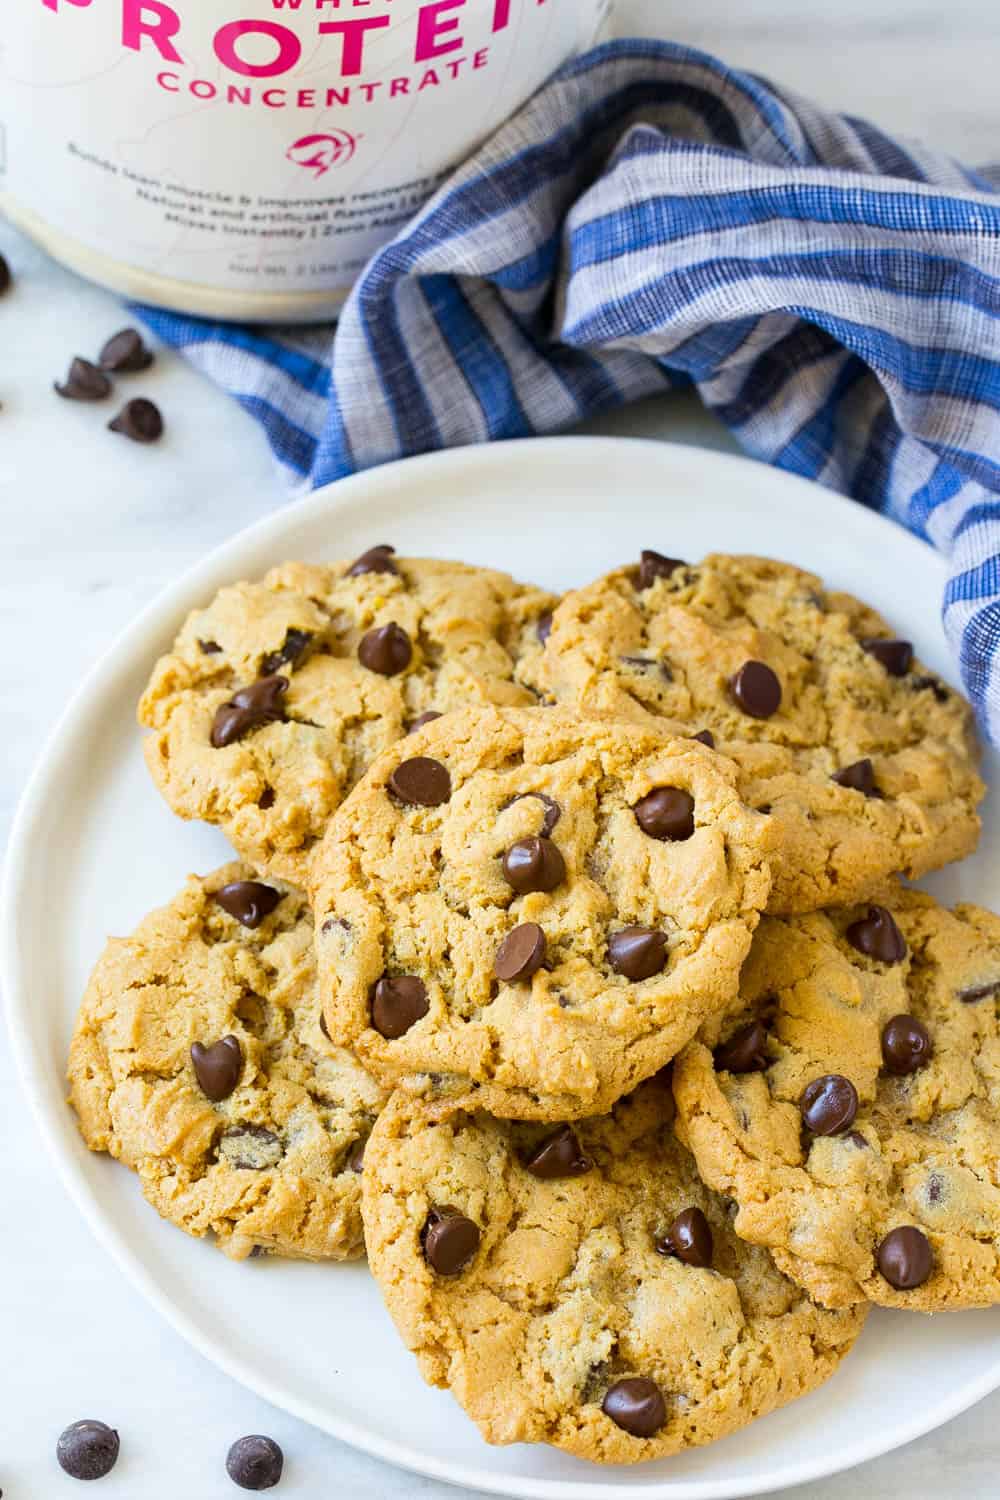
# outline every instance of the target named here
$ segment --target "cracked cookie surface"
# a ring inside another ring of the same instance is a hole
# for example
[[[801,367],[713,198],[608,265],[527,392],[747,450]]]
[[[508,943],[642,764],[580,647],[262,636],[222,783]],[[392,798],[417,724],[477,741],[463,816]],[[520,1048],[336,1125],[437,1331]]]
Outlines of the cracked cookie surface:
[[[691,1147],[707,1183],[736,1200],[736,1232],[771,1249],[778,1264],[823,1303],[839,1307],[864,1298],[883,1305],[926,1311],[1000,1303],[1000,918],[972,905],[949,911],[922,893],[889,888],[879,908],[848,908],[789,919],[763,919],[741,980],[741,1003],[721,1027],[704,1033],[678,1059],[673,1070],[679,1132]]]
[[[309,853],[337,805],[377,755],[426,713],[489,703],[530,705],[538,700],[532,689],[542,650],[537,628],[555,602],[550,595],[495,571],[451,562],[395,558],[390,549],[375,549],[361,561],[369,571],[291,563],[275,568],[260,582],[243,582],[222,590],[207,608],[190,614],[169,654],[159,660],[139,706],[139,721],[150,730],[143,747],[152,777],[171,809],[182,817],[219,824],[238,852],[259,870],[304,884]],[[250,703],[226,707],[249,693]]]
[[[977,806],[983,795],[971,710],[961,696],[926,671],[878,614],[850,596],[826,590],[820,579],[793,566],[761,558],[717,555],[691,566],[650,555],[640,568],[623,568],[565,597],[555,612],[543,663],[543,682],[558,701],[586,713],[645,722],[665,719],[675,733],[712,732],[717,748],[740,765],[740,790],[750,806],[770,811],[777,841],[770,910],[785,914],[860,899],[893,872],[915,877],[971,852],[979,836]]]
[[[490,1443],[545,1442],[592,1462],[629,1463],[657,1459],[726,1435],[823,1383],[848,1353],[864,1322],[866,1309],[823,1310],[777,1270],[767,1252],[737,1239],[723,1201],[700,1182],[692,1158],[672,1134],[669,1082],[653,1079],[607,1116],[576,1123],[570,1152],[545,1147],[545,1126],[499,1121],[485,1114],[428,1110],[397,1091],[373,1131],[365,1159],[363,1205],[370,1264],[391,1315],[429,1384],[449,1388]]]
[[[760,909],[767,900],[769,821],[747,810],[735,791],[735,767],[696,742],[671,740],[652,727],[583,721],[558,709],[490,709],[447,715],[384,754],[339,810],[313,863],[320,983],[330,1036],[356,1053],[380,1080],[457,1096],[473,1087],[479,1106],[504,1117],[554,1119],[598,1113],[665,1064],[710,1015],[731,1003]]]
[[[136,1171],[146,1197],[162,1216],[194,1236],[214,1233],[218,1246],[236,1260],[256,1251],[309,1259],[350,1259],[364,1254],[360,1209],[360,1156],[385,1095],[354,1058],[323,1035],[316,982],[312,922],[303,894],[281,883],[262,888],[245,865],[231,864],[204,879],[191,877],[172,903],[148,915],[129,938],[110,940],[93,973],[78,1016],[69,1056],[70,1099],[87,1145],[109,1153]],[[246,926],[216,899],[217,893],[256,926]]]

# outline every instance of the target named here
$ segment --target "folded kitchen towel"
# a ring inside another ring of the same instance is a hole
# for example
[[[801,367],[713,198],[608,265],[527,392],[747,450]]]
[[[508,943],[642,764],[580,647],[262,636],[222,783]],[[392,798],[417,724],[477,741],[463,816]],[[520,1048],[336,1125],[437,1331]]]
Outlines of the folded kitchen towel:
[[[965,685],[991,738],[1000,744],[1000,170],[973,171],[924,147],[891,138],[867,122],[827,111],[703,54],[662,42],[621,39],[570,62],[450,180],[363,272],[337,324],[305,330],[239,328],[143,309],[148,324],[257,416],[289,481],[312,487],[387,460],[448,446],[559,431],[584,417],[655,392],[692,385],[748,453],[841,491],[897,520],[941,549],[951,563],[943,619]]]

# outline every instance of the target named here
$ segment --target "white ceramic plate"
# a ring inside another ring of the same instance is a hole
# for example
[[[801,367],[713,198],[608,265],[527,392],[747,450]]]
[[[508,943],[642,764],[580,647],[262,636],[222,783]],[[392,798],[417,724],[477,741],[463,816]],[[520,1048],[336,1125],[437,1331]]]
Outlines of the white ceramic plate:
[[[210,1359],[262,1396],[346,1441],[406,1468],[483,1491],[552,1500],[625,1500],[632,1496],[703,1500],[763,1493],[841,1470],[927,1432],[1000,1385],[1000,1311],[923,1317],[876,1311],[854,1354],[824,1389],[713,1447],[636,1469],[599,1469],[540,1447],[488,1448],[448,1394],[427,1389],[396,1336],[365,1268],[258,1262],[233,1265],[209,1245],[188,1240],[143,1204],[132,1173],[83,1149],[64,1098],[64,1061],[76,1004],[107,933],[128,933],[144,912],[170,898],[188,870],[209,871],[228,856],[220,834],[173,819],[146,779],[134,706],[156,655],[168,646],[183,615],[227,582],[259,574],[284,557],[335,560],[387,539],[405,553],[448,556],[500,567],[555,589],[581,583],[648,547],[696,559],[709,550],[762,552],[797,562],[876,603],[934,670],[953,676],[937,618],[944,568],[929,548],[862,507],[754,463],[693,449],[618,440],[565,439],[465,450],[388,467],[313,494],[232,540],[154,602],[96,667],[58,725],[27,790],[11,841],[4,909],[5,984],[14,1047],[37,1120],[81,1211],[124,1269],[171,1324]],[[1000,904],[1000,854],[988,828],[980,855],[932,882],[941,896]]]

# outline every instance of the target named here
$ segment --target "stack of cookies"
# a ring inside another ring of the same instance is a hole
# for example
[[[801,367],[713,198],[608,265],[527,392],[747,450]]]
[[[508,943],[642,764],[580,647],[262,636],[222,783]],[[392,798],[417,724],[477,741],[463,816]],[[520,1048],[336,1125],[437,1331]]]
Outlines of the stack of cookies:
[[[692,565],[654,553],[559,600],[499,573],[453,563],[403,560],[381,545],[346,566],[288,565],[226,590],[187,621],[140,702],[149,770],[173,810],[222,827],[241,861],[196,880],[100,958],[82,1005],[70,1055],[71,1098],[87,1143],[129,1164],[160,1214],[237,1258],[266,1254],[335,1261],[366,1254],[390,1313],[428,1382],[449,1388],[491,1443],[544,1442],[601,1463],[641,1462],[721,1437],[821,1384],[851,1349],[872,1303],[924,1312],[1000,1302],[1000,919],[975,906],[949,911],[900,882],[970,853],[979,837],[977,754],[970,710],[871,609],[786,563],[721,555]]]

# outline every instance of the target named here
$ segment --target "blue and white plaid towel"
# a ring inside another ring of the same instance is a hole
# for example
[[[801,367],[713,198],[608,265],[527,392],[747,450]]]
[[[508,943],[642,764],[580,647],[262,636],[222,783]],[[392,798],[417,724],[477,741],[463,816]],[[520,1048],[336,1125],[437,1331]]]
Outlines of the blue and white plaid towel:
[[[924,148],[896,141],[863,121],[829,113],[700,53],[656,41],[612,42],[570,63],[444,187],[411,224],[368,264],[337,326],[304,331],[243,329],[147,311],[148,323],[258,417],[289,480],[314,486],[391,459],[448,446],[558,431],[589,415],[645,395],[691,384],[752,455],[819,481],[899,520],[951,560],[943,620],[967,689],[992,740],[1000,734],[1000,170],[974,172]]]

